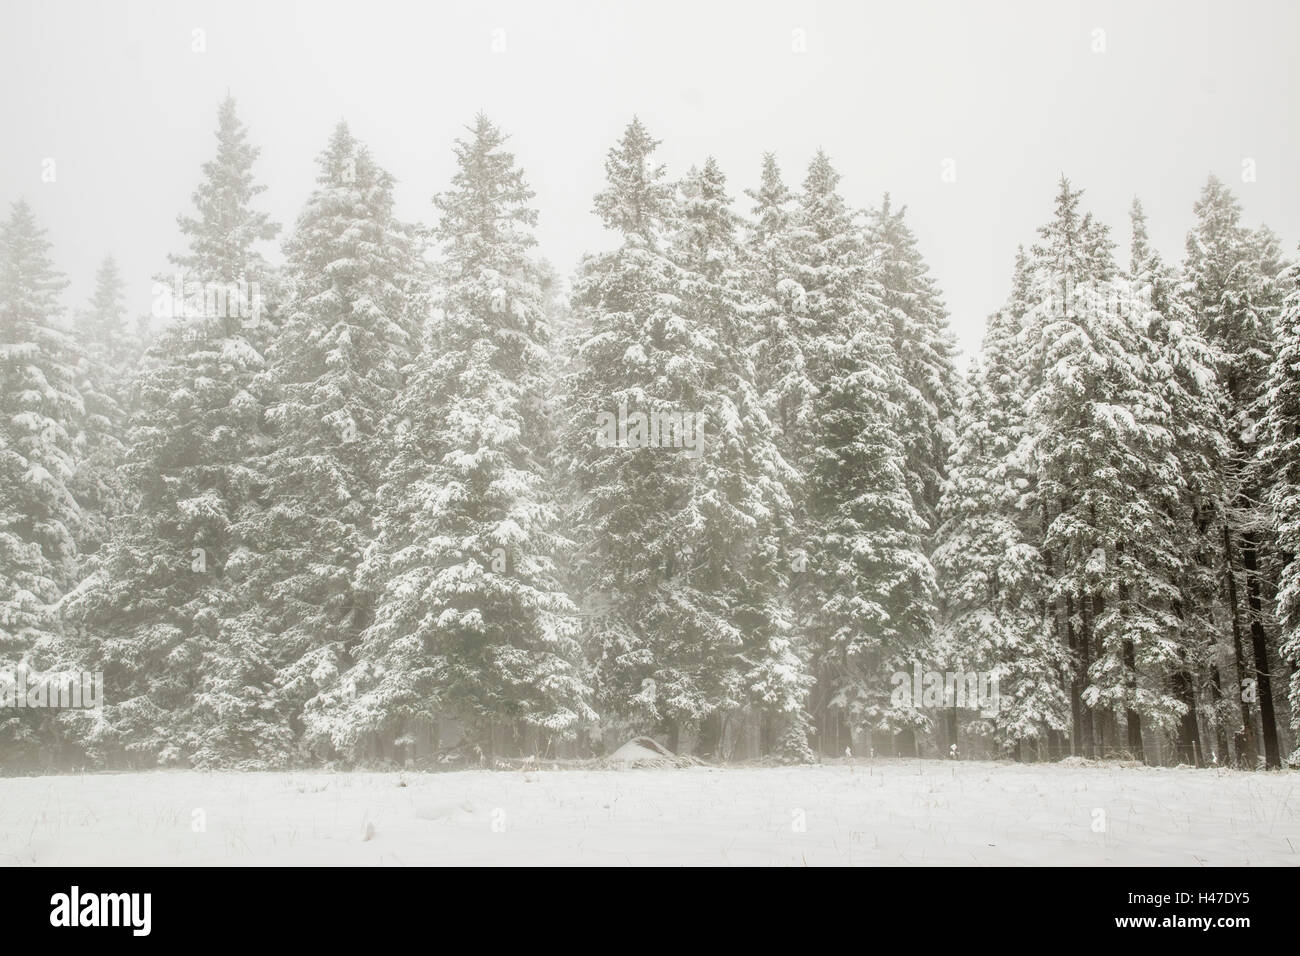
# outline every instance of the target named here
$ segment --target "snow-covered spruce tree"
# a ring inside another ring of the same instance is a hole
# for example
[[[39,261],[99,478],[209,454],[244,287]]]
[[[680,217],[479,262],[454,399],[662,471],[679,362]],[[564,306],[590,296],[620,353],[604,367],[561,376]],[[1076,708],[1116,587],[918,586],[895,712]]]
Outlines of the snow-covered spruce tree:
[[[1130,263],[1127,276],[1134,317],[1145,348],[1141,370],[1148,386],[1161,396],[1179,478],[1174,508],[1177,560],[1172,583],[1179,592],[1170,605],[1178,623],[1177,664],[1169,676],[1171,692],[1185,707],[1177,729],[1175,750],[1181,762],[1202,764],[1210,760],[1200,733],[1198,693],[1203,687],[1211,699],[1205,712],[1219,742],[1218,751],[1227,759],[1221,705],[1236,706],[1221,700],[1217,624],[1220,584],[1220,539],[1214,516],[1223,495],[1222,467],[1227,455],[1222,392],[1214,372],[1214,357],[1177,292],[1177,278],[1150,245],[1141,203],[1135,198],[1131,208]]]
[[[1253,232],[1242,225],[1240,204],[1222,182],[1211,176],[1194,208],[1197,221],[1187,238],[1181,297],[1195,316],[1198,329],[1218,355],[1217,374],[1227,395],[1230,451],[1222,512],[1224,576],[1231,619],[1233,650],[1238,682],[1230,693],[1242,703],[1243,738],[1237,747],[1239,761],[1253,767],[1258,755],[1253,716],[1245,698],[1257,698],[1262,730],[1265,767],[1278,767],[1281,760],[1272,687],[1269,645],[1270,614],[1263,597],[1271,589],[1265,573],[1271,547],[1256,461],[1260,402],[1273,354],[1272,324],[1279,305],[1274,249],[1268,234]],[[1249,655],[1244,645],[1249,632]]]
[[[959,398],[960,383],[954,360],[957,351],[941,296],[905,219],[906,207],[894,208],[887,193],[880,206],[867,213],[867,240],[873,275],[880,288],[886,323],[901,371],[900,432],[904,447],[908,481],[916,510],[932,532],[937,525],[936,510],[954,439],[953,429]]]
[[[84,517],[78,545],[83,559],[95,553],[107,539],[110,520],[129,507],[130,488],[120,467],[124,458],[130,379],[138,356],[137,341],[126,319],[125,284],[115,260],[106,256],[96,273],[94,294],[77,318],[76,327],[82,353],[76,377],[85,405],[84,427],[85,445],[73,488]]]
[[[1118,522],[1128,539],[1117,537],[1111,562],[1118,574],[1106,597],[1109,614],[1095,622],[1101,645],[1098,680],[1104,682],[1109,662],[1112,686],[1126,681],[1123,691],[1101,689],[1101,699],[1110,699],[1117,714],[1123,700],[1128,751],[1144,756],[1142,721],[1149,714],[1141,699],[1156,702],[1150,712],[1157,729],[1173,731],[1184,760],[1201,759],[1194,673],[1213,649],[1212,614],[1194,622],[1188,620],[1187,603],[1202,596],[1208,583],[1197,522],[1208,496],[1216,494],[1224,444],[1219,390],[1213,373],[1211,353],[1177,300],[1175,279],[1147,246],[1144,221],[1139,204],[1132,213],[1134,257],[1145,254],[1144,264],[1130,263],[1130,275],[1117,281],[1116,338],[1131,357],[1132,379],[1116,396],[1136,421],[1126,481],[1131,498]],[[1107,650],[1107,626],[1119,634]]]
[[[721,170],[712,158],[682,182],[680,214],[670,250],[679,270],[681,315],[696,332],[697,349],[707,365],[698,411],[709,424],[704,455],[698,460],[683,520],[693,531],[692,549],[699,553],[679,577],[717,607],[718,617],[741,637],[740,656],[723,686],[725,695],[702,725],[698,753],[714,755],[721,741],[723,713],[747,703],[769,718],[769,737],[781,760],[808,760],[805,702],[810,681],[803,662],[789,602],[790,554],[782,549],[792,530],[792,488],[799,477],[780,453],[756,383],[757,375],[747,350],[750,313],[746,306],[746,272],[734,213]]]
[[[808,633],[800,624],[794,584],[806,570],[804,497],[799,462],[803,459],[812,436],[814,387],[803,352],[814,334],[804,304],[804,291],[794,277],[793,243],[797,200],[783,180],[773,153],[763,155],[759,188],[745,192],[753,203],[743,251],[749,333],[745,348],[776,448],[793,472],[785,482],[790,501],[788,519],[778,526],[780,572],[787,578],[787,597],[772,611],[771,626],[775,627],[762,680],[754,682],[764,700],[778,702],[763,711],[760,748],[764,754],[774,753],[782,760],[804,762],[812,758],[806,698],[810,683]]]
[[[938,509],[941,520],[933,560],[943,600],[942,627],[939,640],[955,668],[986,670],[999,682],[995,713],[988,718],[999,746],[1023,759],[1025,746],[1048,741],[1068,731],[1069,703],[1063,687],[1069,664],[1046,606],[1047,576],[1040,547],[1036,475],[1027,454],[1030,427],[1025,411],[1027,385],[1020,362],[1019,337],[1028,305],[1024,298],[1030,279],[1030,262],[1022,247],[1017,257],[1013,293],[1006,307],[990,317],[978,360],[971,370],[958,421],[957,439]]]
[[[126,404],[124,394],[132,365],[138,360],[143,344],[137,330],[128,319],[125,298],[125,282],[114,256],[105,256],[96,272],[94,293],[76,319],[77,334],[86,352],[86,370],[93,374],[97,389],[110,393],[107,397],[119,406]]]
[[[1030,419],[1031,403],[1043,389],[1050,363],[1045,350],[1050,340],[1045,331],[1064,310],[1064,302],[1083,273],[1082,224],[1077,192],[1070,190],[1063,176],[1052,225],[1040,228],[1040,236],[1049,231],[1056,235],[1054,255],[1035,245],[1026,271],[1018,277],[1017,294],[1023,304],[1022,330],[1019,335],[1020,351],[1017,362],[1027,382],[1024,389],[1026,420]],[[1076,595],[1062,593],[1056,581],[1066,561],[1047,541],[1055,516],[1069,505],[1048,482],[1040,482],[1042,469],[1036,453],[1043,422],[1033,419],[1026,443],[1026,462],[1033,475],[1034,505],[1039,509],[1039,530],[1037,541],[1047,575],[1047,599],[1060,642],[1068,651],[1070,669],[1068,693],[1071,717],[1070,745],[1073,753],[1093,754],[1093,722],[1082,701],[1092,654],[1091,643],[1080,648],[1076,633]]]
[[[257,300],[272,277],[258,247],[279,229],[253,203],[263,188],[254,182],[252,168],[258,154],[228,97],[219,107],[216,155],[202,166],[202,179],[194,194],[195,214],[177,217],[187,248],[170,258],[176,274],[160,276],[154,289],[161,327],[136,379],[124,467],[131,481],[132,507],[117,523],[94,571],[68,601],[82,659],[105,676],[106,702],[101,718],[84,727],[84,746],[92,757],[136,763],[185,761],[197,765],[270,763],[284,758],[290,737],[286,719],[275,707],[269,632],[249,624],[256,616],[237,567],[246,545],[239,530],[261,508],[259,497],[266,480],[255,464],[265,448],[262,347],[270,325],[265,303]]]
[[[549,336],[541,272],[531,257],[536,219],[532,193],[497,127],[479,114],[466,140],[456,141],[457,169],[449,190],[435,197],[443,255],[434,321],[390,417],[392,451],[378,495],[374,544],[368,548],[357,578],[361,588],[375,595],[373,617],[344,681],[357,689],[334,711],[312,716],[341,748],[354,748],[370,734],[392,735],[406,718],[457,717],[484,753],[544,750],[594,718],[582,672],[576,610],[556,580],[557,516],[546,480],[547,426],[541,405]]]
[[[1281,567],[1277,592],[1277,616],[1281,629],[1280,651],[1291,667],[1289,697],[1293,728],[1300,733],[1300,265],[1292,264],[1283,280],[1289,289],[1281,316],[1276,325],[1277,348],[1265,390],[1262,457],[1268,484],[1268,500],[1275,523]],[[1286,761],[1293,766],[1300,765],[1300,749],[1296,749]]]
[[[899,433],[901,376],[883,303],[883,291],[874,278],[864,237],[837,191],[839,175],[820,150],[810,165],[799,200],[792,259],[810,334],[803,351],[815,389],[808,457],[804,461],[808,577],[800,595],[815,653],[820,744],[825,751],[837,735],[826,707],[833,706],[858,729],[870,732],[909,731],[925,722],[916,706],[891,702],[890,675],[929,653],[933,621],[934,573],[924,552],[925,525],[917,514],[907,485],[905,453]]]
[[[81,511],[71,488],[81,451],[84,404],[76,383],[77,350],[63,323],[59,295],[67,284],[50,259],[50,245],[26,202],[18,201],[0,228],[0,671],[11,674],[19,668],[39,671],[62,664],[67,659],[56,604],[75,579]],[[48,720],[46,711],[5,709],[0,716],[0,761],[9,767],[34,758]]]
[[[924,547],[928,555],[936,546],[937,507],[954,439],[954,428],[961,384],[954,363],[956,346],[948,326],[948,318],[940,294],[905,219],[906,207],[895,208],[886,193],[880,206],[867,212],[866,235],[873,274],[880,288],[885,322],[899,367],[898,432],[904,447],[906,480],[918,515],[925,524]],[[948,671],[964,670],[969,660],[941,642],[935,644],[934,664]],[[959,708],[945,707],[948,742],[956,744],[959,733]]]
[[[1027,317],[1030,365],[1041,374],[1030,406],[1035,419],[1033,447],[1041,498],[1049,516],[1043,547],[1051,557],[1051,595],[1061,606],[1076,673],[1072,688],[1077,747],[1087,757],[1119,747],[1117,714],[1125,714],[1128,748],[1141,758],[1143,719],[1164,727],[1173,726],[1186,708],[1170,691],[1167,676],[1177,668],[1176,583],[1180,565],[1179,526],[1173,517],[1183,492],[1163,395],[1145,372],[1150,353],[1143,328],[1117,275],[1106,234],[1078,210],[1080,194],[1062,178],[1053,219],[1040,230],[1042,241],[1035,249],[1038,276],[1035,306]]]
[[[594,661],[601,711],[668,734],[669,749],[677,749],[680,731],[709,717],[737,689],[736,666],[743,640],[716,593],[700,586],[709,555],[694,548],[702,533],[699,478],[718,428],[727,428],[713,384],[720,347],[713,324],[686,313],[684,271],[671,259],[668,246],[676,216],[674,192],[652,156],[658,144],[635,117],[606,159],[607,187],[595,197],[595,210],[607,227],[623,236],[618,250],[584,260],[574,290],[574,308],[585,335],[566,380],[565,449],[577,496],[572,522],[578,539],[576,577],[585,583],[582,599],[590,614],[589,653]],[[650,431],[651,416],[663,427]]]
[[[366,148],[340,122],[319,158],[317,184],[285,245],[287,287],[278,330],[270,349],[268,377],[275,394],[266,415],[274,436],[259,466],[266,474],[265,507],[249,515],[239,530],[246,546],[237,563],[254,603],[244,620],[248,634],[274,634],[271,662],[275,672],[271,698],[279,712],[288,712],[292,726],[306,728],[306,744],[328,748],[337,735],[329,717],[350,688],[341,678],[354,665],[358,643],[373,620],[373,593],[357,581],[357,569],[374,536],[375,496],[392,454],[381,425],[403,389],[404,370],[413,360],[427,309],[427,284],[420,240],[415,230],[394,217],[393,177],[377,165]]]
[[[745,246],[748,268],[749,312],[753,329],[748,347],[765,409],[775,429],[779,448],[789,461],[795,461],[811,437],[812,400],[816,390],[810,378],[803,348],[814,336],[805,308],[803,290],[794,277],[793,245],[797,200],[784,183],[774,155],[769,153],[763,156],[760,187],[746,193],[754,202]]]

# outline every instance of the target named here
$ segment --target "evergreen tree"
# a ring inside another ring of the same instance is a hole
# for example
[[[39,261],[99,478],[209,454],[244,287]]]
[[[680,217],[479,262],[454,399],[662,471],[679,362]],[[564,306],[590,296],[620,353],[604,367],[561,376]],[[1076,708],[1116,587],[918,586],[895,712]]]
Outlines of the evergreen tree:
[[[129,401],[129,384],[137,354],[137,344],[127,325],[123,278],[113,257],[105,257],[96,273],[95,292],[78,318],[77,329],[83,354],[78,369],[78,384],[85,403],[84,431],[87,439],[75,482],[75,494],[85,517],[78,547],[83,557],[95,553],[107,538],[109,522],[128,507],[130,490],[120,467],[124,459]]]
[[[1143,757],[1142,721],[1170,728],[1188,712],[1188,702],[1171,686],[1169,675],[1186,668],[1179,616],[1184,559],[1179,511],[1187,501],[1187,485],[1179,462],[1176,436],[1169,427],[1172,396],[1166,374],[1170,357],[1151,333],[1162,334],[1163,319],[1119,281],[1106,231],[1079,209],[1079,192],[1062,179],[1053,220],[1039,232],[1036,302],[1028,317],[1033,375],[1034,454],[1045,521],[1043,548],[1051,569],[1051,593],[1073,657],[1072,714],[1076,747],[1086,756],[1119,744],[1118,715],[1125,719],[1127,750]]]
[[[1281,655],[1290,662],[1291,674],[1289,696],[1293,728],[1300,730],[1300,560],[1300,268],[1293,264],[1285,277],[1289,290],[1277,329],[1277,349],[1266,385],[1262,456],[1269,484],[1268,498],[1276,528],[1281,566],[1277,594],[1277,614],[1282,634]],[[1299,748],[1287,758],[1290,765],[1300,764]]]
[[[1041,549],[1035,472],[1027,453],[1032,430],[1025,414],[1026,385],[1020,364],[1019,338],[1028,306],[1029,260],[1022,247],[1017,258],[1013,294],[1006,308],[990,317],[977,364],[972,368],[959,419],[958,436],[939,508],[942,520],[934,562],[945,604],[943,640],[956,668],[988,670],[997,681],[998,697],[991,720],[995,737],[1003,748],[1021,755],[1023,743],[1047,742],[1068,729],[1069,705],[1063,687],[1069,663],[1056,636],[1054,622],[1044,611],[1048,581]]]
[[[906,480],[918,515],[925,524],[924,546],[927,554],[934,550],[938,523],[937,507],[954,439],[953,432],[959,397],[959,381],[954,363],[956,347],[948,327],[946,312],[939,292],[918,249],[915,238],[905,220],[906,207],[894,208],[887,193],[880,206],[867,214],[866,234],[873,274],[880,288],[885,323],[899,368],[898,431],[904,448]],[[949,651],[936,644],[936,662],[949,670],[962,668]],[[959,732],[956,708],[947,709],[949,741],[956,744]]]
[[[75,579],[81,512],[72,489],[83,441],[84,402],[76,383],[77,349],[63,324],[59,295],[67,284],[50,259],[50,245],[27,204],[19,200],[0,229],[0,672],[12,674],[19,669],[41,671],[66,661],[57,603]],[[0,752],[6,763],[33,756],[41,733],[42,711],[7,709],[0,718]]]
[[[794,277],[793,244],[797,201],[782,180],[774,155],[768,152],[763,158],[760,189],[747,193],[755,203],[746,246],[750,269],[749,288],[754,336],[749,347],[767,414],[777,431],[778,444],[787,458],[794,461],[798,451],[806,446],[811,429],[814,386],[810,379],[803,349],[813,336],[806,313],[803,290]]]
[[[235,99],[227,94],[218,108],[217,152],[213,159],[202,165],[203,178],[192,197],[196,215],[178,215],[180,230],[189,240],[189,250],[169,257],[173,264],[201,283],[222,283],[251,282],[266,278],[267,267],[259,246],[279,234],[279,226],[271,221],[268,214],[254,208],[254,201],[267,187],[256,182],[252,170],[261,150],[248,142],[247,129],[238,118]]]
[[[746,193],[754,203],[743,250],[749,335],[745,346],[758,396],[770,427],[775,450],[790,469],[783,482],[788,496],[787,518],[777,524],[777,571],[784,577],[789,596],[771,607],[768,617],[770,636],[752,684],[764,706],[761,721],[761,750],[793,763],[812,760],[807,698],[813,680],[809,668],[811,650],[795,598],[799,578],[806,572],[804,489],[798,464],[811,441],[815,390],[803,352],[812,335],[802,288],[794,277],[793,247],[798,202],[783,181],[773,153],[763,155],[759,188]]]
[[[275,705],[269,631],[249,624],[260,615],[243,585],[240,562],[249,545],[241,529],[261,508],[259,497],[267,480],[256,464],[268,441],[262,420],[266,397],[262,348],[271,327],[261,287],[272,278],[258,247],[279,229],[251,205],[263,188],[254,184],[252,166],[258,156],[228,97],[219,107],[216,155],[203,164],[200,185],[192,196],[198,215],[177,217],[187,250],[169,258],[179,272],[159,277],[154,289],[156,314],[165,321],[135,383],[135,407],[127,437],[124,469],[132,482],[133,507],[117,527],[96,570],[69,603],[83,659],[102,672],[113,692],[99,720],[87,724],[85,746],[92,756],[138,761],[267,764],[287,757],[290,728]],[[108,335],[111,348],[125,347]]]
[[[1177,622],[1177,662],[1169,676],[1172,692],[1184,707],[1177,734],[1177,752],[1184,762],[1201,764],[1207,759],[1198,721],[1197,688],[1203,684],[1211,697],[1211,724],[1220,729],[1223,718],[1217,655],[1219,582],[1216,572],[1220,557],[1215,514],[1223,493],[1222,473],[1227,454],[1222,396],[1214,370],[1214,357],[1177,293],[1177,277],[1150,246],[1141,202],[1134,198],[1130,215],[1132,232],[1128,280],[1133,307],[1146,345],[1142,368],[1148,386],[1161,395],[1179,481],[1172,507],[1176,539],[1168,547],[1178,554],[1171,583],[1179,593],[1169,601]]]
[[[908,482],[917,512],[932,532],[937,525],[936,510],[954,437],[953,430],[959,396],[959,381],[954,362],[956,347],[948,325],[948,317],[939,292],[918,249],[916,239],[904,219],[906,207],[894,209],[887,193],[879,207],[868,214],[867,238],[893,347],[900,365],[902,389],[900,431],[905,451]]]
[[[697,332],[697,341],[710,365],[700,397],[705,422],[717,422],[694,475],[686,519],[694,531],[692,548],[701,552],[683,577],[717,607],[718,616],[741,637],[740,659],[727,664],[735,670],[723,681],[724,695],[702,729],[699,752],[713,755],[720,741],[724,711],[751,702],[768,721],[768,735],[783,760],[807,760],[805,698],[809,684],[789,604],[790,555],[782,550],[792,528],[791,486],[798,484],[797,472],[782,458],[757,385],[757,373],[748,355],[746,276],[736,218],[721,170],[711,158],[682,184],[682,207],[671,251],[682,281],[679,296],[683,317]]]
[[[1267,613],[1263,595],[1271,588],[1264,571],[1269,548],[1256,463],[1260,401],[1273,352],[1272,321],[1278,307],[1274,242],[1268,233],[1251,232],[1241,223],[1240,204],[1220,181],[1211,176],[1194,208],[1198,220],[1188,237],[1182,295],[1200,330],[1218,356],[1216,371],[1227,396],[1230,450],[1225,497],[1222,510],[1224,574],[1232,626],[1233,651],[1239,682],[1232,691],[1242,704],[1243,737],[1237,757],[1252,766],[1257,754],[1254,722],[1246,698],[1256,697],[1262,728],[1265,766],[1278,767],[1281,759],[1272,692]],[[1249,657],[1244,644],[1247,632],[1250,640]]]
[[[710,577],[711,555],[693,545],[725,531],[713,522],[724,502],[703,500],[716,476],[712,459],[716,443],[730,442],[736,425],[716,382],[723,348],[717,318],[703,313],[696,295],[719,291],[702,282],[692,293],[690,272],[674,262],[669,248],[679,216],[672,191],[652,157],[657,144],[635,117],[606,159],[608,187],[595,198],[595,209],[607,227],[623,236],[618,250],[585,260],[575,289],[573,305],[586,332],[573,370],[566,378],[569,462],[579,499],[575,520],[588,588],[583,602],[606,605],[592,620],[592,653],[604,708],[632,722],[667,732],[670,749],[677,749],[680,730],[710,718],[724,702],[735,703],[741,690],[736,665],[745,640]],[[686,189],[711,208],[694,222],[697,240],[731,227],[717,216],[721,196],[704,197],[698,181]],[[651,431],[651,416],[664,427]]]
[[[354,665],[358,642],[373,621],[373,593],[357,579],[358,566],[374,535],[375,495],[390,456],[382,424],[401,392],[427,308],[425,269],[419,235],[393,215],[393,177],[379,166],[341,122],[318,160],[318,182],[285,245],[287,290],[280,325],[268,352],[268,379],[275,393],[266,414],[274,437],[259,465],[266,475],[265,506],[250,515],[239,530],[247,545],[237,562],[254,604],[243,627],[250,636],[273,633],[274,704],[307,728],[306,743],[328,745],[337,735],[328,718],[351,688],[339,678]]]
[[[365,590],[376,595],[374,615],[347,679],[357,692],[331,726],[335,744],[354,746],[362,733],[390,730],[401,717],[433,718],[448,712],[466,724],[476,745],[491,754],[495,726],[515,732],[536,751],[552,738],[572,736],[579,722],[594,719],[582,673],[575,609],[559,587],[553,557],[557,544],[557,514],[546,484],[547,427],[541,405],[549,336],[542,272],[531,258],[536,213],[531,206],[532,193],[497,127],[480,114],[468,140],[456,141],[457,169],[449,191],[434,198],[441,217],[435,235],[444,244],[444,287],[438,295],[438,316],[392,413],[393,454],[378,494],[375,544],[368,548],[357,579]]]
[[[802,596],[811,628],[822,704],[841,708],[854,726],[871,731],[899,731],[921,726],[924,719],[912,705],[896,706],[890,698],[889,676],[928,651],[932,634],[933,571],[923,549],[924,522],[918,516],[906,483],[905,452],[899,434],[900,370],[884,317],[883,290],[873,277],[863,235],[837,191],[839,175],[820,151],[811,163],[802,189],[794,246],[794,270],[811,334],[804,351],[817,393],[813,406],[812,451],[805,465],[809,579]]]

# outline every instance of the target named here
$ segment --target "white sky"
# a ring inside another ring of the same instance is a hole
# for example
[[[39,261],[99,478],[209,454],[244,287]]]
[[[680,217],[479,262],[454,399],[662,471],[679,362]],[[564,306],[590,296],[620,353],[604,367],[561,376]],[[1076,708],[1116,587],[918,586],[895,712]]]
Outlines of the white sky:
[[[610,244],[590,206],[603,181],[603,158],[634,112],[663,143],[660,154],[674,178],[712,153],[721,163],[744,212],[763,150],[775,150],[792,188],[818,145],[829,151],[851,204],[875,204],[886,189],[903,204],[948,302],[963,349],[977,348],[985,315],[1004,301],[1016,244],[1032,242],[1063,171],[1086,190],[1085,204],[1111,226],[1125,256],[1128,204],[1135,193],[1145,202],[1156,247],[1179,262],[1195,198],[1211,170],[1233,186],[1251,223],[1268,222],[1291,251],[1300,235],[1299,4],[1287,0],[1216,2],[711,2],[704,0],[629,2],[199,2],[1,0],[0,16],[0,202],[26,197],[46,225],[76,306],[88,295],[97,261],[111,251],[128,275],[133,311],[148,311],[151,278],[180,243],[175,223],[213,150],[217,103],[229,87],[262,155],[255,173],[269,188],[262,205],[289,230],[315,179],[314,158],[341,117],[399,180],[400,215],[431,222],[430,195],[445,188],[452,170],[451,141],[481,108],[505,130],[538,195],[540,250],[567,275],[583,252]],[[791,52],[795,29],[806,31],[807,53]],[[1254,159],[1257,181],[1242,182],[1242,162]],[[56,182],[41,181],[45,159],[55,159]],[[956,183],[941,179],[944,159],[955,160]],[[192,51],[194,29],[205,30],[206,52]],[[491,50],[496,29],[504,30],[506,52]]]

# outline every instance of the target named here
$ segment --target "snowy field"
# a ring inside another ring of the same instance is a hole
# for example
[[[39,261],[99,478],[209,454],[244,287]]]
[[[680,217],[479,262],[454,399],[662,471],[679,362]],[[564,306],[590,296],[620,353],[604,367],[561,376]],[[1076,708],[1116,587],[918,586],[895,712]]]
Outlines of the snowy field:
[[[209,773],[185,771],[0,779],[0,862],[11,865],[294,865],[537,864],[618,865],[1300,865],[1300,773],[1255,774],[1215,770],[865,760],[797,768],[720,768],[420,773]]]

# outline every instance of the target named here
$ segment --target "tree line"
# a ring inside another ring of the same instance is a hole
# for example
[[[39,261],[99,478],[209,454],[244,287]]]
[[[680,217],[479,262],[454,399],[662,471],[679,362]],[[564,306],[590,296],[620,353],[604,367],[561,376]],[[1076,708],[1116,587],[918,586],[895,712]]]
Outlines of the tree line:
[[[1141,204],[1132,203],[1129,262],[1064,177],[1037,240],[1017,254],[1006,304],[988,318],[982,348],[963,374],[941,295],[900,206],[850,207],[830,159],[819,151],[794,189],[769,153],[742,212],[713,158],[670,180],[649,131],[635,118],[610,150],[593,211],[618,241],[564,278],[537,253],[533,193],[499,129],[481,114],[455,144],[456,174],[431,201],[434,227],[399,219],[390,175],[341,123],[318,158],[317,182],[272,267],[264,253],[282,229],[259,210],[254,148],[230,98],[219,106],[216,155],[204,165],[149,323],[130,317],[120,270],[105,258],[88,304],[66,317],[50,243],[21,200],[0,231],[0,675],[103,674],[103,706],[0,708],[0,751],[6,768],[171,765],[238,767],[399,762],[453,745],[461,756],[598,754],[603,735],[645,731],[701,755],[806,762],[850,748],[887,753],[978,752],[1026,760],[1068,755],[1278,767],[1287,759],[1300,706],[1300,282],[1274,233],[1245,225],[1232,192],[1212,177],[1198,199],[1183,263],[1166,264],[1150,245]],[[969,673],[997,692],[978,706],[951,693]]]

